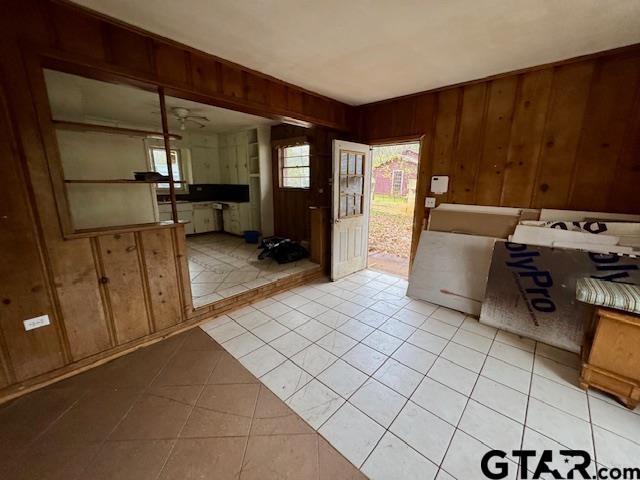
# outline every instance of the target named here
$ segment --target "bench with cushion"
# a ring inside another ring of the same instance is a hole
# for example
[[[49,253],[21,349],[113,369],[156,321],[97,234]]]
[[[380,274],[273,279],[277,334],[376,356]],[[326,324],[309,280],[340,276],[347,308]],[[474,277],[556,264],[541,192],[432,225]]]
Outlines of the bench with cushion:
[[[576,287],[576,298],[580,301],[596,306],[592,324],[587,331],[582,353],[582,370],[580,380],[581,388],[595,387],[615,395],[629,408],[635,408],[640,401],[640,286],[605,281],[592,278],[578,279]]]

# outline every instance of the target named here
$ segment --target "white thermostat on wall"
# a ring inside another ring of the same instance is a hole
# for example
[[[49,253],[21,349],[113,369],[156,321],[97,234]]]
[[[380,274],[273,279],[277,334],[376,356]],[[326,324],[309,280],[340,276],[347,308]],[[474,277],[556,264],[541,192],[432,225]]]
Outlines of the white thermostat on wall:
[[[448,191],[449,176],[432,176],[431,181],[431,193],[436,194],[442,194]]]

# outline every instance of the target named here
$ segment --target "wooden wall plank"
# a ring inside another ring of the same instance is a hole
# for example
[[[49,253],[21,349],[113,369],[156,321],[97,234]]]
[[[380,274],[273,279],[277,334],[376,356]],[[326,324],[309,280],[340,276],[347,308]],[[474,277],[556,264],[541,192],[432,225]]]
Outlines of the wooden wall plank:
[[[500,205],[505,206],[517,206],[530,204],[533,190],[533,179],[537,170],[537,163],[539,159],[540,146],[545,126],[549,95],[551,90],[553,75],[553,69],[545,69],[524,74],[521,79],[520,90],[516,102],[511,132],[510,141]]]
[[[153,44],[155,67],[158,79],[170,85],[188,85],[191,77],[190,72],[189,53],[173,45],[158,41],[154,41]]]
[[[609,207],[609,189],[614,180],[617,162],[622,150],[625,136],[629,133],[630,120],[634,117],[633,113],[634,103],[640,77],[640,62],[637,57],[624,56],[615,58],[599,60],[593,80],[577,157],[580,162],[574,176],[569,205],[575,209],[590,209],[602,211]]]
[[[437,96],[437,116],[435,125],[433,155],[432,162],[432,175],[448,175],[451,177],[453,157],[459,122],[459,109],[461,105],[461,89],[450,89],[439,93]],[[438,196],[441,201],[446,201],[449,195],[447,192],[446,194]],[[453,185],[453,178],[450,179],[450,185]],[[430,179],[424,179],[425,182]]]
[[[260,104],[266,104],[267,102],[268,86],[266,78],[251,74],[245,74],[244,83],[246,91],[246,97],[248,101]]]
[[[632,122],[629,135],[628,135],[624,144],[615,177],[609,189],[608,205],[607,209],[618,210],[625,213],[637,213],[639,208],[640,199],[640,194],[638,190],[640,185],[640,85],[636,93],[636,100],[634,109],[635,113],[635,118]]]
[[[433,130],[434,118],[434,114],[436,110],[436,105],[437,99],[435,95],[423,95],[415,98],[415,107],[413,113],[412,132],[418,135],[422,135],[426,132],[429,132]]]
[[[287,89],[285,85],[281,83],[273,81],[269,81],[267,87],[267,96],[270,106],[277,109],[287,109]]]
[[[140,232],[144,263],[147,274],[151,304],[156,332],[179,323],[182,319],[181,299],[177,281],[178,273],[176,269],[175,253],[173,247],[172,233],[170,229],[159,229]]]
[[[123,68],[150,74],[154,73],[153,44],[149,39],[140,34],[118,26],[108,24],[104,27],[108,41],[109,58],[111,62]]]
[[[488,101],[484,138],[482,144],[482,154],[475,187],[475,203],[482,205],[499,205],[504,177],[504,171],[508,153],[513,112],[518,82],[518,76],[501,78],[489,84]]]
[[[221,63],[222,87],[222,91],[224,95],[234,98],[244,98],[244,87],[242,70],[229,64]]]
[[[294,111],[298,111],[302,112],[304,108],[303,101],[303,92],[287,87],[287,105],[289,110]]]
[[[58,321],[48,293],[48,282],[44,271],[34,222],[20,164],[20,156],[12,128],[13,120],[9,114],[4,85],[0,83],[0,130],[7,141],[0,142],[0,177],[3,181],[3,186],[0,190],[0,249],[3,253],[0,263],[0,330],[3,341],[2,364],[6,363],[13,376],[13,381],[20,381],[62,366],[64,362],[63,349],[58,332]],[[51,324],[34,330],[26,331],[22,320],[49,314]]]
[[[103,265],[109,304],[112,312],[117,341],[119,345],[144,336],[150,333],[148,313],[144,295],[142,275],[138,259],[137,245],[134,232],[121,234],[100,236],[98,240]]]
[[[462,95],[462,109],[459,121],[459,129],[453,157],[452,174],[456,180],[449,196],[450,200],[455,203],[472,203],[475,195],[475,182],[482,151],[483,128],[485,115],[486,84],[480,83],[464,87]]]
[[[41,5],[46,11],[53,27],[57,46],[64,51],[75,54],[79,56],[103,61],[107,61],[107,56],[102,22],[96,18],[85,15],[64,5],[53,2],[48,2]]]
[[[576,158],[576,152],[582,129],[584,115],[595,62],[583,62],[559,67],[555,71],[547,121],[541,147],[539,171],[536,181],[532,206],[536,208],[564,208],[567,204]]]
[[[215,95],[221,92],[222,79],[221,76],[221,65],[203,54],[192,53],[191,60],[192,76],[194,88],[206,94]]]

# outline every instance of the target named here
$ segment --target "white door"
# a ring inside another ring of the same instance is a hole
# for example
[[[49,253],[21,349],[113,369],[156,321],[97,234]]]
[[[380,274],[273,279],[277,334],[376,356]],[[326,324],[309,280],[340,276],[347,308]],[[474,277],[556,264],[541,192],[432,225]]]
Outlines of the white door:
[[[371,169],[371,146],[346,141],[334,140],[333,145],[333,174],[332,229],[332,251],[331,274],[332,280],[336,280],[355,272],[366,268],[368,247],[368,226],[370,205]]]

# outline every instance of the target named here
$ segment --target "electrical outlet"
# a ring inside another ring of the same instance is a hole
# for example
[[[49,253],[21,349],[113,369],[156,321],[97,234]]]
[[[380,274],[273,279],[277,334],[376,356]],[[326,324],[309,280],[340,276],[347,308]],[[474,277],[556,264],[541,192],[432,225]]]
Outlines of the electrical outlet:
[[[425,207],[428,208],[435,208],[436,204],[436,198],[434,197],[426,197],[425,202]]]
[[[23,321],[25,331],[27,331],[46,326],[51,324],[48,315],[43,315],[29,319]]]

